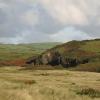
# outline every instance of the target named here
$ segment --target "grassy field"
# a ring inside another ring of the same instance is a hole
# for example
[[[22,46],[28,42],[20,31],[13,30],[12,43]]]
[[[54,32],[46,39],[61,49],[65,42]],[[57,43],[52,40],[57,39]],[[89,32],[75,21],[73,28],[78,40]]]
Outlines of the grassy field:
[[[60,43],[33,43],[31,44],[20,44],[16,45],[12,44],[0,44],[0,66],[4,66],[7,65],[7,66],[11,65],[9,66],[14,65],[20,65],[20,66],[24,64],[26,59],[27,59],[33,56],[38,55],[46,50],[51,48],[57,45],[58,44]]]
[[[62,70],[25,70],[25,69],[20,67],[16,67],[12,66],[13,67],[1,67],[0,70],[0,100],[100,100],[100,74],[98,73],[81,72],[77,72]]]
[[[34,43],[30,44],[21,44],[17,45],[11,44],[0,44],[0,62],[1,60],[4,61],[9,60],[7,61],[11,60],[20,59],[25,59],[34,55],[36,55],[42,53],[42,52],[55,46],[60,43]]]

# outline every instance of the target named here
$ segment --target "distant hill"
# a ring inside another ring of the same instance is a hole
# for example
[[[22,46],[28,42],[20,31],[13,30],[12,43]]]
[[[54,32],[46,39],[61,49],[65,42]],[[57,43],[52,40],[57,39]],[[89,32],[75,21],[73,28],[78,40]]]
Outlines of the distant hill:
[[[59,44],[61,43],[59,43],[53,42],[55,43],[51,42],[53,43],[38,43],[24,44],[20,44],[16,45],[12,44],[0,44],[0,65],[9,65],[13,64],[11,65],[15,64],[16,66],[16,62],[18,64],[22,64],[25,60],[26,59],[34,55],[38,55],[46,50],[51,48]]]
[[[59,45],[55,46],[54,48],[50,49],[43,53],[54,51],[60,52],[59,53],[63,56],[68,57],[72,57],[73,59],[73,57],[77,58],[81,59],[79,58],[88,57],[93,57],[91,56],[95,57],[94,56],[96,57],[94,59],[96,60],[98,59],[95,59],[97,57],[98,58],[99,55],[100,57],[100,39],[94,39],[96,40],[91,40],[77,41],[73,41],[69,42]]]
[[[59,45],[58,45],[51,49],[47,50],[41,54],[37,59],[36,57],[37,63],[41,63],[39,61],[43,62],[40,64],[46,64],[55,66],[59,65],[63,65],[62,66],[69,69],[70,70],[91,71],[95,71],[100,72],[100,39],[94,39],[96,40],[91,40],[77,41],[73,41],[69,42]],[[35,61],[34,57],[33,56],[33,61]]]

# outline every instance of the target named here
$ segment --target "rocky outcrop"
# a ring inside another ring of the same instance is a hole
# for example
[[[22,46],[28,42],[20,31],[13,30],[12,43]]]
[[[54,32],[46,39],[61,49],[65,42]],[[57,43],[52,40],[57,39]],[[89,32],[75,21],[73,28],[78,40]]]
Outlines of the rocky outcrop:
[[[51,52],[47,52],[43,54],[36,57],[37,56],[33,57],[26,62],[28,64],[33,64],[34,66],[37,65],[49,65],[54,66],[61,65],[66,68],[75,66],[79,64],[89,63],[87,62],[90,61],[86,58],[87,59],[81,59],[81,60],[76,58],[64,57],[58,52],[56,51],[49,51]]]
[[[47,52],[47,53],[42,55],[42,63],[44,64],[48,64],[54,66],[55,65],[59,65],[61,62],[61,55],[57,52]]]
[[[41,56],[36,56],[29,58],[26,62],[26,64],[30,64],[37,65],[42,65],[43,63],[42,64],[42,60]]]
[[[50,64],[50,68],[52,66],[56,66],[51,68],[56,68],[58,66],[60,69],[61,65],[65,68],[73,67],[75,68],[71,68],[71,70],[73,69],[77,70],[78,67],[82,67],[84,65],[88,65],[90,63],[94,63],[100,62],[100,52],[99,47],[100,49],[99,43],[100,45],[100,40],[86,40],[84,41],[73,41],[62,44],[54,47],[44,52],[38,56],[34,57],[33,58],[28,60],[26,63],[29,64],[30,67],[30,64],[34,64],[32,66],[34,65],[35,68],[35,65],[44,65],[42,66],[38,66],[41,67],[45,67],[43,66],[48,65],[46,66],[47,68]],[[88,67],[86,68],[85,66],[84,68],[80,68],[83,69],[85,68],[88,69]],[[76,68],[73,66],[77,66]],[[94,64],[95,66],[96,68],[96,65]],[[96,44],[98,45],[93,45]],[[88,66],[90,67],[92,66]],[[91,69],[93,68],[89,68]]]
[[[61,61],[61,65],[66,68],[67,67],[71,67],[75,66],[79,64],[79,61],[75,58],[70,58],[62,57]]]

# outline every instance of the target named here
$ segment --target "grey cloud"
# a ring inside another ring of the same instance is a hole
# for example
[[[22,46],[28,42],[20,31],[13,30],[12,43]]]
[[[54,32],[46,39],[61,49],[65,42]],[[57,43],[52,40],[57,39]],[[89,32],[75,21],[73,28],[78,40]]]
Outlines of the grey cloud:
[[[39,19],[39,23],[35,25],[35,28],[41,32],[44,33],[48,33],[46,34],[52,33],[50,34],[54,33],[63,28],[63,25],[60,25],[60,23],[54,20],[50,15],[44,8],[44,7],[39,4],[37,8],[38,8],[38,13],[39,11],[38,15],[40,16]]]
[[[18,35],[22,34],[21,33],[21,31],[26,30],[26,29],[30,31],[34,31],[32,32],[36,33],[34,32],[38,33],[36,32],[47,33],[51,33],[56,32],[56,29],[57,31],[60,27],[59,28],[59,23],[57,22],[51,17],[50,16],[40,4],[31,5],[31,4],[29,5],[21,3],[20,4],[17,2],[15,2],[11,0],[6,1],[7,0],[5,0],[6,2],[8,7],[5,11],[5,8],[1,8],[0,13],[1,17],[0,15],[0,36],[4,36],[11,37]],[[29,11],[32,10],[33,10],[33,12],[37,13],[37,14],[39,17],[39,23],[35,24],[37,25],[31,26],[27,25],[27,23],[23,23],[20,19],[20,16]]]
[[[87,33],[88,34],[92,36],[97,35],[95,36],[100,36],[100,32],[99,34],[100,28],[99,29],[100,23],[100,13],[99,15],[100,2],[97,0],[83,0],[85,1],[77,0],[63,0],[60,2],[56,0],[51,0],[51,3],[50,0],[43,0],[40,2],[46,1],[43,4],[49,13],[51,12],[51,14],[53,17],[57,19],[58,18],[58,23],[60,19],[64,18],[64,23],[62,19],[61,21],[63,22],[59,25],[61,26],[63,25],[65,27],[71,26],[77,28],[75,29],[80,30]],[[84,17],[80,20],[83,20],[77,24],[78,20],[79,21],[82,16]],[[63,10],[65,10],[64,14],[63,12],[62,14]],[[65,1],[64,4],[61,2]],[[56,15],[56,13],[59,15],[59,16]],[[81,14],[78,16],[76,15]],[[85,24],[84,22],[86,20]],[[74,12],[75,9],[75,14]],[[79,16],[79,20],[78,18]],[[83,19],[85,18],[85,20]],[[99,21],[99,25],[98,23]],[[73,17],[74,16],[76,17]]]
[[[93,37],[100,37],[100,32],[99,34],[100,28],[100,13],[99,15],[100,1],[98,0],[60,0],[62,1],[54,0],[0,0],[0,42],[7,42],[7,44],[9,40],[11,44],[15,39],[15,43],[26,42],[52,41],[52,35],[61,32],[61,31],[64,32],[63,29],[67,27],[74,27],[76,32],[80,30],[80,34],[86,33],[88,38],[88,36]],[[76,40],[77,39],[73,31],[73,38],[74,36]],[[29,15],[27,17],[27,14],[31,14]],[[35,17],[38,18],[36,20]],[[36,16],[34,17],[31,16]]]
[[[5,1],[1,1],[5,3],[5,5],[7,5],[6,9],[4,6],[4,8],[0,8],[0,36],[4,37],[8,36],[6,37],[13,37],[14,35],[14,37],[21,34],[21,30],[22,31],[28,28],[26,24],[25,26],[25,24],[21,22],[20,18],[19,18],[22,13],[23,15],[23,13],[28,11],[29,9],[30,11],[31,5],[23,4],[25,3],[20,3],[15,0],[3,0]],[[17,2],[14,2],[15,1]]]

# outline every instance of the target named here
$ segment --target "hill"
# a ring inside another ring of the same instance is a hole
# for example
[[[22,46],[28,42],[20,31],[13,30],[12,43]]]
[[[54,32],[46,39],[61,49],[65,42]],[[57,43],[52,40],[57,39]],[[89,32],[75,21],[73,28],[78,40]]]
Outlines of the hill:
[[[100,72],[100,39],[94,39],[96,40],[91,40],[77,41],[73,41],[59,45],[51,49],[47,50],[44,52],[39,56],[35,58],[30,59],[28,63],[40,64],[41,66],[41,64],[46,65],[50,65],[55,66],[62,65],[62,66],[71,70],[78,70],[93,71]]]
[[[46,50],[51,48],[57,45],[58,44],[60,43],[32,43],[30,44],[20,44],[16,45],[12,44],[0,44],[0,63],[1,67],[3,65],[17,65],[15,64],[19,65],[24,63],[22,62],[25,62],[26,59],[34,55],[38,55]]]

